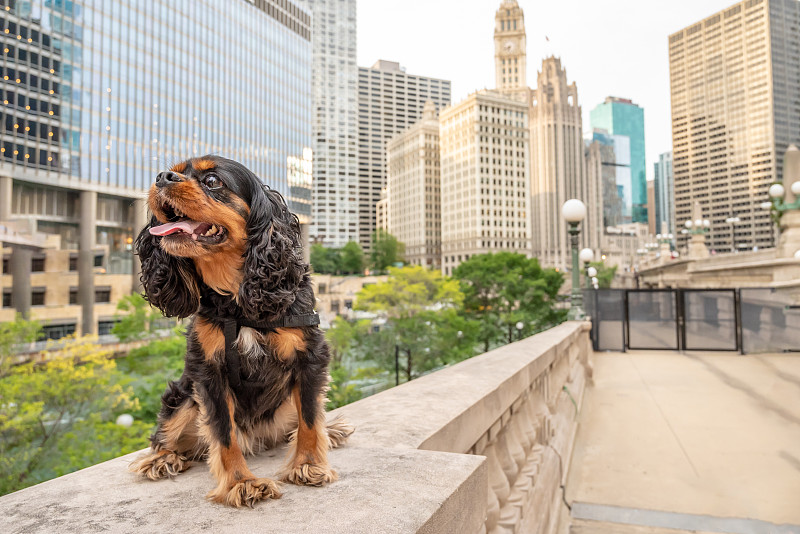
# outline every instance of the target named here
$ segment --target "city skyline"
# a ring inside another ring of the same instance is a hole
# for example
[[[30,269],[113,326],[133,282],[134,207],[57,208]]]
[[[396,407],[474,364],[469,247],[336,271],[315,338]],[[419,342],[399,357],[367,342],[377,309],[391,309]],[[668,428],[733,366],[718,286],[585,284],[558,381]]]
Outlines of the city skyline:
[[[544,58],[554,54],[569,68],[570,77],[580,86],[582,103],[588,110],[601,103],[609,96],[631,98],[645,110],[647,180],[653,180],[653,166],[660,154],[672,150],[669,84],[668,35],[733,4],[730,0],[711,0],[701,3],[679,0],[670,4],[670,10],[650,10],[641,3],[628,0],[615,3],[613,11],[598,3],[581,1],[577,11],[574,4],[537,4],[530,0],[520,0],[519,5],[528,16],[526,21],[528,73],[527,85],[535,85],[535,73]],[[359,65],[370,65],[379,59],[401,62],[410,72],[452,80],[453,102],[459,102],[474,91],[495,86],[495,71],[492,24],[498,2],[442,0],[424,3],[413,0],[401,3],[391,0],[377,5],[359,1],[357,13],[357,60]],[[441,22],[454,12],[459,12],[458,24],[443,30]],[[416,28],[415,47],[408,46],[410,41],[401,35],[410,25]],[[388,25],[378,23],[386,12],[392,12],[395,23]],[[588,112],[583,116],[584,132],[590,132]],[[607,30],[597,36],[598,28]],[[419,17],[420,9],[427,14]],[[433,48],[441,53],[430,53]],[[631,48],[631,42],[640,44]]]

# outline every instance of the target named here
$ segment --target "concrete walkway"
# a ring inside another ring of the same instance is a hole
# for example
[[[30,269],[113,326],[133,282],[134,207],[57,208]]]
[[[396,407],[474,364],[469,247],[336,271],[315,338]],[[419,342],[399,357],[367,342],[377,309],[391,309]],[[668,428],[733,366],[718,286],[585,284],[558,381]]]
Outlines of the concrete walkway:
[[[673,533],[677,532],[800,533],[800,355],[775,355],[741,356],[734,353],[690,353],[638,351],[626,353],[597,353],[594,357],[594,386],[586,390],[566,491],[566,500],[572,504],[570,533]]]

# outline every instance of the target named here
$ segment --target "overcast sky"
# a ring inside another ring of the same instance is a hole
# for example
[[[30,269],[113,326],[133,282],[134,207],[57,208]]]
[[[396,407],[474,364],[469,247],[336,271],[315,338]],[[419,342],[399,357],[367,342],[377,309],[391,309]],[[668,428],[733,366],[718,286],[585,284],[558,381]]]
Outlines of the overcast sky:
[[[729,0],[518,0],[524,12],[527,37],[528,84],[534,87],[542,58],[552,54],[560,57],[567,72],[568,81],[577,83],[580,102],[583,108],[584,134],[588,131],[589,112],[609,95],[629,98],[644,108],[648,179],[652,179],[652,166],[660,153],[671,150],[669,72],[667,36],[736,2]],[[378,59],[399,61],[408,73],[448,79],[452,82],[454,104],[479,88],[494,88],[494,16],[501,0],[359,0],[358,5],[358,37],[357,50],[359,66],[370,66]]]

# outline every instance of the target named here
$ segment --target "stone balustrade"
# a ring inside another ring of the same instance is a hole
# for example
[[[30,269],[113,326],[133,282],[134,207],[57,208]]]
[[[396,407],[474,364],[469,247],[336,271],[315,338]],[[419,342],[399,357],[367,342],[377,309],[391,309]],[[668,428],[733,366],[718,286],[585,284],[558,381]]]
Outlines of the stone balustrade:
[[[124,467],[135,455],[128,455],[0,498],[0,524],[5,532],[82,532],[99,529],[116,532],[171,530],[179,532],[203,530],[242,532],[251,528],[269,532],[428,533],[498,534],[555,532],[564,509],[562,488],[566,478],[585,382],[591,376],[589,323],[569,322],[336,410],[358,427],[347,446],[331,452],[330,461],[339,473],[339,481],[325,488],[284,486],[285,494],[281,500],[258,504],[254,510],[234,510],[207,502],[202,497],[214,485],[205,466],[195,467],[172,481],[152,482],[135,480]],[[283,451],[269,451],[247,461],[258,476],[272,476],[282,463]]]

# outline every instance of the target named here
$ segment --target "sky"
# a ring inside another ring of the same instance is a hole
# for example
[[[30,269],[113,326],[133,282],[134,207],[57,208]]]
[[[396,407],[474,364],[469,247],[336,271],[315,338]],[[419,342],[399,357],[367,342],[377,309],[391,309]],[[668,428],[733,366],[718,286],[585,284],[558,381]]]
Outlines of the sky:
[[[590,111],[608,96],[630,98],[644,109],[648,180],[653,178],[653,164],[661,153],[672,150],[667,36],[733,4],[732,0],[517,0],[524,12],[527,38],[528,86],[535,86],[542,58],[551,55],[560,56],[569,83],[576,82],[584,121],[584,136],[588,132]],[[408,73],[451,80],[453,104],[476,90],[494,87],[494,15],[502,0],[360,0],[357,5],[357,57],[359,66],[371,67],[378,59],[398,61]]]

